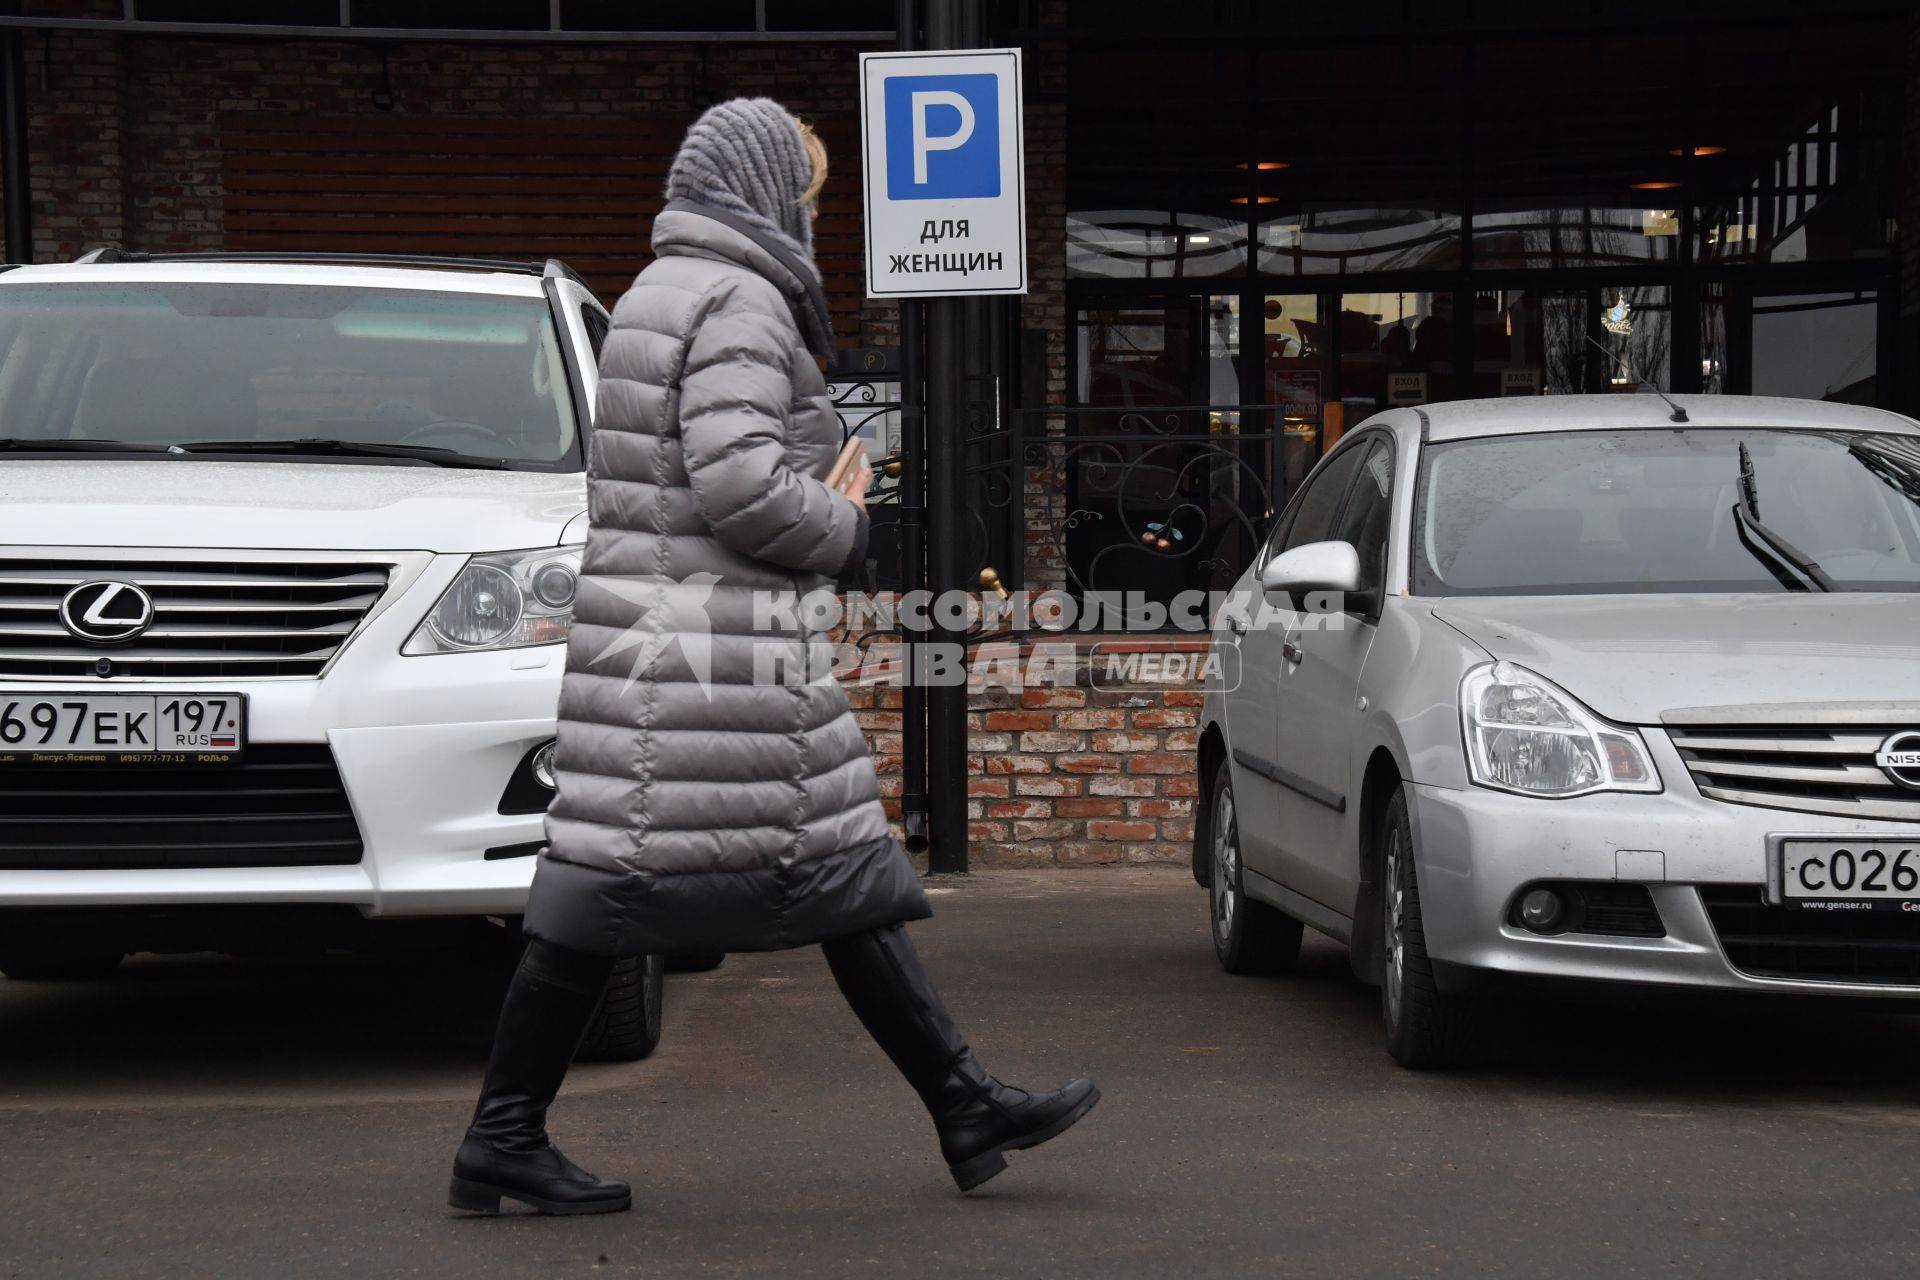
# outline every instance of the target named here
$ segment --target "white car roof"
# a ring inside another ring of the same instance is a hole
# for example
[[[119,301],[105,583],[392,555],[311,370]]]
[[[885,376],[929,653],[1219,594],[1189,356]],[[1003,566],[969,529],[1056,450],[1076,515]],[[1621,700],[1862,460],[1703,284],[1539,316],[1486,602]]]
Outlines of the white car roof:
[[[1429,440],[1438,442],[1480,437],[1578,430],[1673,429],[1670,406],[1657,394],[1639,393],[1534,396],[1443,402],[1420,407]],[[1734,395],[1675,395],[1669,398],[1686,409],[1689,427],[1788,427],[1920,434],[1920,422],[1882,409],[1823,401]]]
[[[317,285],[529,297],[544,296],[541,274],[505,271],[305,262],[168,261],[142,262],[68,263],[22,266],[0,273],[0,289],[10,284],[109,283],[239,283],[289,285]]]

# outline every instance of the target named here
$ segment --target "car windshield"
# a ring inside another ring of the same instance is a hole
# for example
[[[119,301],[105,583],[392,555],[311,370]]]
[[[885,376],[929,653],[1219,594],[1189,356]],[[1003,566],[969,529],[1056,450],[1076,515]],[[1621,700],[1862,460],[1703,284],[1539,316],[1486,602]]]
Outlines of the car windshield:
[[[1687,428],[1670,430],[1588,431],[1493,437],[1432,444],[1425,450],[1416,511],[1413,586],[1418,595],[1771,592],[1806,590],[1909,591],[1920,589],[1920,439],[1905,435],[1798,429]],[[1813,565],[1799,569],[1779,545]],[[1750,461],[1751,484],[1741,482]]]
[[[0,437],[30,442],[122,441],[142,449],[209,442],[243,442],[264,449],[260,458],[298,456],[275,450],[274,442],[317,441],[439,450],[523,469],[556,470],[577,468],[577,428],[565,369],[546,298],[277,283],[153,282],[0,285]]]

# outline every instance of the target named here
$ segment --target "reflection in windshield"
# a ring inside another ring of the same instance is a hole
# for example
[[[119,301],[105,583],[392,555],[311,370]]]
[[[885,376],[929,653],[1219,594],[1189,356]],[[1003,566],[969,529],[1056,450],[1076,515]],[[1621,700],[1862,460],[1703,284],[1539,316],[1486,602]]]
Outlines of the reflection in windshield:
[[[545,298],[280,284],[135,282],[0,286],[0,436],[49,441],[121,440],[142,449],[208,441],[271,442],[321,440],[434,449],[536,469],[574,466],[576,431],[567,376]]]
[[[1800,589],[1750,549],[1739,519],[1743,449],[1765,502],[1766,528],[1815,562],[1839,590],[1920,590],[1920,443],[1910,436],[1809,430],[1699,428],[1673,431],[1573,432],[1479,439],[1431,445],[1423,463],[1415,556],[1415,591],[1421,595],[1770,592]]]

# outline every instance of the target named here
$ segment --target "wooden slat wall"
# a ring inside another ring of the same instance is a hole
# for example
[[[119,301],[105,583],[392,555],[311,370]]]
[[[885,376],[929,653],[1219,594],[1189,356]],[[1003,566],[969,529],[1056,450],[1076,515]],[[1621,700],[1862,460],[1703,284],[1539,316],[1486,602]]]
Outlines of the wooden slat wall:
[[[225,115],[221,122],[225,169],[225,242],[228,249],[418,253],[567,261],[610,306],[650,257],[651,221],[662,203],[667,166],[687,124],[684,119],[498,120],[470,117],[294,117],[254,112]],[[858,161],[851,122],[819,121],[835,161],[816,230],[816,248],[841,344],[856,344],[863,287]]]

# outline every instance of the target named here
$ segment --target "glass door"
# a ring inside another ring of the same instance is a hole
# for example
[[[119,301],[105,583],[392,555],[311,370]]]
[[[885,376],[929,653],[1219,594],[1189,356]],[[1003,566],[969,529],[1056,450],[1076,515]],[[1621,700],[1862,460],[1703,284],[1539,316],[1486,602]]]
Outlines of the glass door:
[[[1750,393],[1757,395],[1784,396],[1871,405],[1884,403],[1878,372],[1880,308],[1877,292],[1867,289],[1841,292],[1755,295],[1751,303]]]
[[[1073,310],[1070,428],[1063,459],[1069,511],[1063,546],[1070,584],[1079,592],[1141,592],[1149,600],[1168,602],[1181,591],[1227,586],[1251,554],[1253,538],[1265,519],[1264,460],[1241,455],[1263,451],[1242,439],[1242,299],[1238,293],[1086,298]]]

